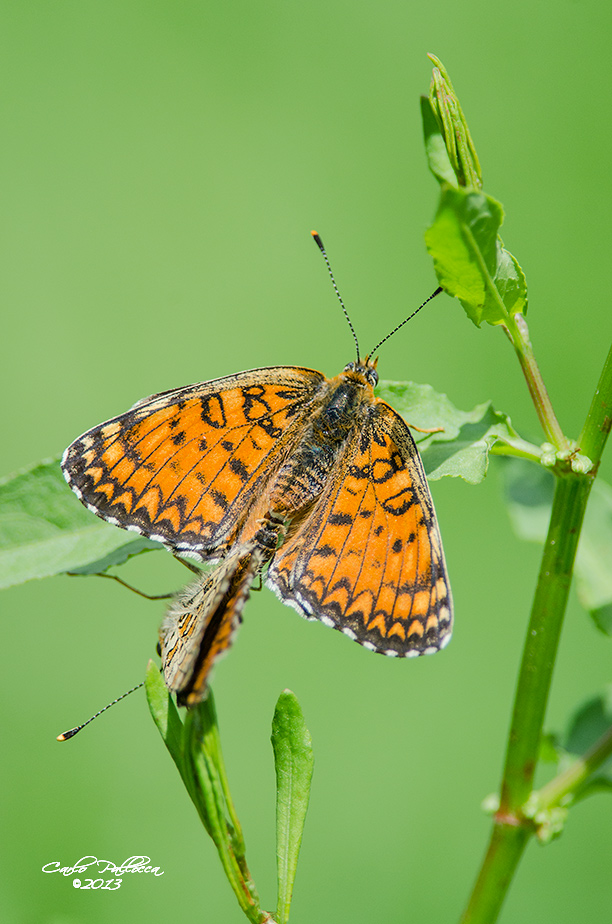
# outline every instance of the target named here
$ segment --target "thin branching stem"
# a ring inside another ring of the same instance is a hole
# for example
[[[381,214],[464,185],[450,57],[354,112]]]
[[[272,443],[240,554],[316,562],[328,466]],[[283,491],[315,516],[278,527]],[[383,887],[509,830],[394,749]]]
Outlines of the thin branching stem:
[[[581,784],[587,780],[612,754],[612,727],[610,727],[584,755],[573,762],[569,767],[540,789],[536,796],[538,810],[546,811],[561,804],[565,798],[575,792]]]
[[[536,412],[547,439],[555,448],[559,452],[564,453],[569,450],[569,445],[556,416],[536,360],[534,352],[531,344],[526,320],[520,313],[509,318],[504,328],[515,349],[533,401]]]

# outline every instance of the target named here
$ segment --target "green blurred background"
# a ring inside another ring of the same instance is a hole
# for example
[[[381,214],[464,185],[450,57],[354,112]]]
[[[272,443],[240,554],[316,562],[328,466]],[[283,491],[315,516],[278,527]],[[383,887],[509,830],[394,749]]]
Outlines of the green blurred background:
[[[595,2],[411,2],[235,2],[25,1],[0,10],[2,225],[2,473],[60,452],[75,436],[147,394],[257,366],[300,363],[335,375],[353,356],[352,342],[309,230],[320,230],[365,351],[432,291],[435,281],[422,236],[434,213],[438,189],[424,163],[417,96],[429,88],[431,50],[448,67],[472,128],[488,191],[507,207],[504,241],[528,273],[532,339],[560,420],[573,437],[580,428],[611,338],[606,262],[610,252],[610,6]],[[267,591],[253,596],[234,652],[217,669],[214,684],[230,778],[247,840],[248,859],[266,908],[275,902],[274,785],[269,730],[276,697],[285,686],[297,693],[313,736],[317,762],[294,899],[293,922],[456,921],[480,862],[490,824],[479,801],[498,786],[511,699],[540,551],[510,533],[495,467],[481,487],[450,479],[433,485],[456,602],[456,633],[450,648],[436,658],[397,662],[375,656],[336,633],[301,620]],[[180,920],[237,922],[244,920],[139,693],[62,747],[54,738],[142,678],[163,609],[102,580],[61,577],[12,589],[0,597],[4,618],[1,920],[53,924]],[[379,368],[383,377],[428,382],[464,409],[491,397],[525,435],[541,440],[517,362],[500,330],[474,328],[457,304],[443,296],[384,347]],[[612,801],[600,795],[574,809],[563,837],[545,850],[530,844],[502,915],[503,923],[609,921]],[[548,728],[562,728],[574,707],[610,680],[610,642],[598,635],[572,595],[552,692]],[[76,891],[69,879],[41,874],[42,864],[93,855],[120,861],[142,853],[166,871],[162,878],[132,876],[115,892]],[[131,562],[123,574],[151,593],[176,589],[185,575],[169,555],[153,554]]]

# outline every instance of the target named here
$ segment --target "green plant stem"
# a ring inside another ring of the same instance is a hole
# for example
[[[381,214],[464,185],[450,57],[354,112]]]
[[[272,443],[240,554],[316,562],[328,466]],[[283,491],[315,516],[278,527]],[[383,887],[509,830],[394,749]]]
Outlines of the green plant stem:
[[[540,448],[530,443],[519,438],[506,438],[498,440],[490,449],[489,452],[494,455],[510,456],[522,458],[537,463],[541,462],[542,452]]]
[[[539,419],[547,439],[559,452],[569,452],[568,442],[555,415],[548,393],[543,381],[531,344],[526,320],[520,313],[509,317],[504,329],[512,343],[516,352],[522,369]]]
[[[532,822],[523,816],[521,809],[530,794],[536,765],[543,722],[582,521],[593,479],[583,475],[569,474],[557,479],[550,523],[523,653],[508,744],[499,809],[495,816],[493,829],[488,850],[468,906],[461,920],[466,924],[489,924],[496,920],[514,871],[533,828]]]
[[[523,654],[508,745],[500,802],[499,816],[517,816],[531,791],[545,712],[561,629],[566,606],[580,531],[593,479],[588,476],[569,474],[557,479],[548,534],[546,541]]]
[[[483,924],[495,921],[506,893],[509,887],[530,835],[529,830],[523,826],[513,826],[494,823],[488,848],[468,905],[461,919],[462,924]]]
[[[576,791],[579,786],[612,755],[612,727],[610,727],[592,747],[581,757],[576,760],[566,769],[543,787],[535,794],[537,801],[538,810],[546,811],[560,804],[566,796]]]

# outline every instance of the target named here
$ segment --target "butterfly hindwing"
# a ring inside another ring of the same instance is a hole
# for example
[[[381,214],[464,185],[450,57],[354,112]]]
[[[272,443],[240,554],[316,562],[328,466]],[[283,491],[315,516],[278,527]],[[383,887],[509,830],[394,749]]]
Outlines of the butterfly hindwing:
[[[452,604],[445,562],[433,505],[418,452],[408,428],[400,416],[387,405],[377,400],[363,426],[353,433],[327,489],[304,523],[277,552],[268,571],[268,582],[278,595],[308,618],[316,618],[340,630],[368,648],[398,657],[434,652],[445,645],[451,634]]]
[[[177,694],[179,704],[192,704],[204,698],[214,663],[231,647],[242,619],[242,611],[249,597],[251,585],[261,567],[261,557],[258,549],[239,545],[234,548],[213,571],[203,574],[177,596],[171,605],[160,630],[160,648],[165,682],[169,689]]]

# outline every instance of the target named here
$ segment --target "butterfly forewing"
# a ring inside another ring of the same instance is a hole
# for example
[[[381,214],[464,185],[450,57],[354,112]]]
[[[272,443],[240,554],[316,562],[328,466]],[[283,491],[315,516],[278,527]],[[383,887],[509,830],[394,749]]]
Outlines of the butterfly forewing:
[[[338,629],[365,646],[390,655],[405,656],[436,652],[451,637],[452,603],[443,552],[433,505],[416,447],[404,420],[383,402],[377,401],[363,426],[355,430],[323,496],[302,525],[278,551],[268,572],[268,582],[281,598],[310,618],[317,618]]]
[[[61,466],[70,485],[89,509],[114,524],[143,533],[178,550],[193,550],[203,558],[216,557],[215,552],[232,544],[254,501],[281,461],[286,444],[292,443],[325,377],[316,371],[294,367],[274,367],[247,372],[157,395],[140,402],[128,412],[85,433],[67,449]]]

